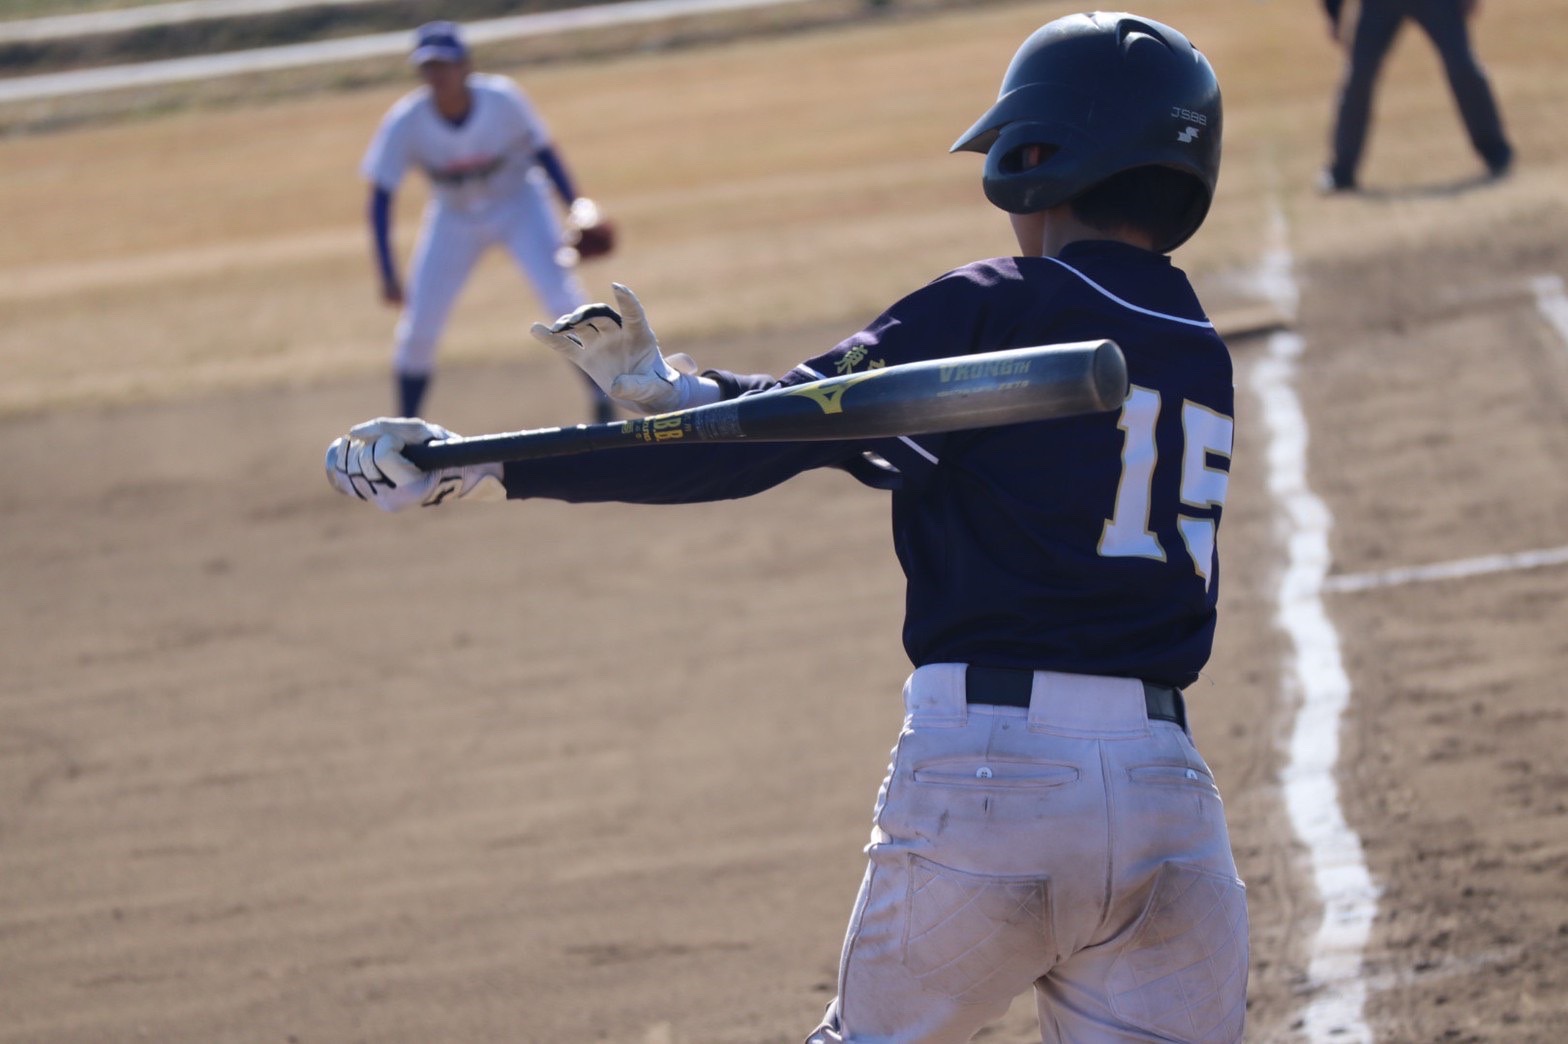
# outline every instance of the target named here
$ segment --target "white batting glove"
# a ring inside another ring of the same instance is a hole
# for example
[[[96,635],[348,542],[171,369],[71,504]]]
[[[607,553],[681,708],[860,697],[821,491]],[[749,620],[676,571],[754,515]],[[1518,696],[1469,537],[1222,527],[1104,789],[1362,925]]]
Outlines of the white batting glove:
[[[625,285],[613,283],[618,310],[602,303],[584,305],[548,326],[537,322],[530,328],[534,337],[584,370],[606,394],[634,410],[646,414],[661,413],[719,401],[721,390],[713,380],[699,377],[694,361],[682,352],[664,358],[637,296]]]
[[[454,499],[494,500],[505,499],[501,464],[485,464],[425,472],[402,456],[403,447],[456,437],[446,429],[417,418],[382,418],[359,424],[329,445],[326,456],[326,472],[330,485],[340,493],[373,503],[382,510],[393,512],[416,506],[436,506]]]

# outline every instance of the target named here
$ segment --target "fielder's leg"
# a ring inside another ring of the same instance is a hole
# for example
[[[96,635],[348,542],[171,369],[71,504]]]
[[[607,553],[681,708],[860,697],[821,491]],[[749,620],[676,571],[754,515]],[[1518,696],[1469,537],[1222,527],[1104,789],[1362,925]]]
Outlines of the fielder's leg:
[[[405,306],[397,327],[393,364],[400,416],[417,417],[433,370],[437,344],[456,299],[486,244],[482,229],[468,219],[433,202],[427,206],[412,262]]]
[[[542,174],[536,170],[501,220],[501,238],[521,270],[529,278],[551,318],[567,314],[589,301],[573,266],[558,263],[557,252],[562,244],[563,229],[552,206]],[[613,403],[585,372],[577,370],[586,385],[592,419],[601,423],[614,419]]]

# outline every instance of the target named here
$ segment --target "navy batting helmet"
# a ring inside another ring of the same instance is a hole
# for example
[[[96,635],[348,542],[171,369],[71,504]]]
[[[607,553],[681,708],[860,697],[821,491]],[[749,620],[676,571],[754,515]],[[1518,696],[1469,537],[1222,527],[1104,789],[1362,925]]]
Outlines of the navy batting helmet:
[[[1186,241],[1204,221],[1216,186],[1221,152],[1222,108],[1218,82],[1207,59],[1180,32],[1159,22],[1126,13],[1099,12],[1062,17],[1036,30],[1017,51],[1006,73],[996,102],[950,149],[985,153],[983,183],[987,199],[1003,210],[1023,215],[1061,204],[1119,173],[1139,167],[1162,167],[1190,177],[1196,190],[1187,195],[1182,214],[1172,215],[1172,234],[1156,247],[1164,253]]]

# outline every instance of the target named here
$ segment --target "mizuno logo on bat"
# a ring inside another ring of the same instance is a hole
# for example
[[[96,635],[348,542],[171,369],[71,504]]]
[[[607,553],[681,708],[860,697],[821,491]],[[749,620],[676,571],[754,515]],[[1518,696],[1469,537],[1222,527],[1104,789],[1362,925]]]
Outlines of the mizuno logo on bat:
[[[819,382],[785,390],[783,394],[803,396],[815,400],[825,414],[842,413],[841,398],[850,387],[871,376],[878,371],[871,371],[827,383]]]

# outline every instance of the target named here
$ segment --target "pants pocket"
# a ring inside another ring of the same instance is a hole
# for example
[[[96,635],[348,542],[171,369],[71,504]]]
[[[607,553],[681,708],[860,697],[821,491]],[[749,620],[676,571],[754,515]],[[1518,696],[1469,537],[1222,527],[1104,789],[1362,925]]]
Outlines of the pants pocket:
[[[1121,955],[1113,963],[1107,985],[1112,1010],[1127,1023],[1175,1041],[1240,1042],[1244,1023],[1248,955],[1245,887],[1240,880],[1181,863],[1165,863],[1160,870],[1147,903]]]
[[[915,856],[909,858],[902,963],[926,991],[945,994],[963,1004],[1000,990],[1010,996],[1044,973],[1054,959],[1049,880],[1043,877],[1000,877],[967,873]]]
[[[1027,760],[998,758],[986,759],[970,755],[926,761],[912,770],[911,776],[915,783],[946,786],[1004,788],[1048,788],[1074,783],[1080,777],[1076,766]]]
[[[1196,767],[1189,765],[1156,765],[1137,766],[1128,770],[1130,779],[1136,783],[1158,785],[1192,786],[1202,790],[1217,793],[1217,786],[1206,767]]]

